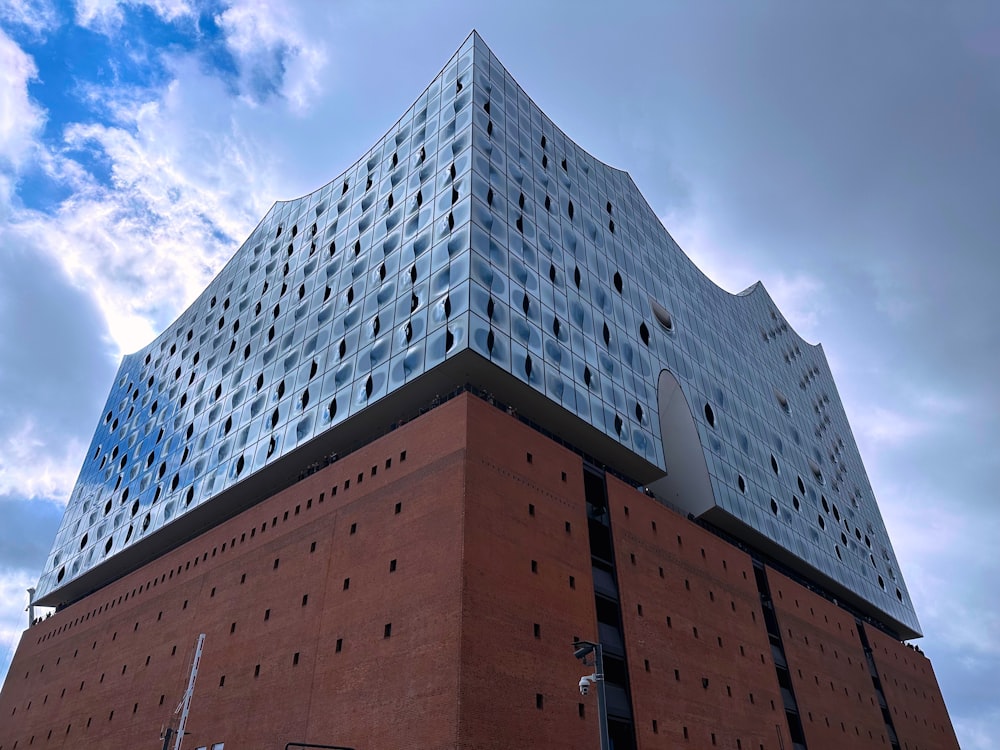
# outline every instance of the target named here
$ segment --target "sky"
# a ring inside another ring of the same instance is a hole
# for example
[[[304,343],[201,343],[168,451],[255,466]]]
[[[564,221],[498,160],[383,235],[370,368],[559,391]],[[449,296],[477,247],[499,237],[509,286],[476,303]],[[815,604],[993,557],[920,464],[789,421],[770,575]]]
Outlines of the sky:
[[[0,0],[0,518],[0,676],[5,674],[25,621],[26,588],[36,583],[121,357],[147,344],[190,303],[241,244],[273,202],[309,193],[345,170],[397,120],[474,28],[548,116],[579,144],[607,163],[627,170],[685,252],[719,285],[733,293],[761,280],[800,336],[824,346],[925,634],[918,644],[931,659],[963,749],[1000,748],[1000,553],[1000,504],[996,500],[1000,453],[1000,2],[967,0],[960,3],[634,0],[612,4],[579,0],[484,2],[477,0]]]

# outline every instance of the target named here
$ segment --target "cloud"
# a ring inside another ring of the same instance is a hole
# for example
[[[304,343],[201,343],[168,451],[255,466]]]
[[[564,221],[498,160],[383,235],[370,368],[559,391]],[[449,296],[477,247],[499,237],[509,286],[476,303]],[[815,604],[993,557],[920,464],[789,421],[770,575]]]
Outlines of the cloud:
[[[32,498],[59,498],[66,502],[73,487],[86,445],[71,437],[56,445],[30,418],[18,425],[6,429],[0,439],[0,495],[18,492]]]
[[[852,421],[855,432],[869,443],[896,446],[902,445],[927,434],[932,427],[926,420],[906,413],[879,406],[859,411]]]
[[[3,514],[4,522],[0,527],[0,571],[15,569],[27,571],[37,571],[44,563],[61,519],[63,509],[58,503],[38,502],[22,498],[0,495],[0,510]]]
[[[125,9],[130,8],[147,7],[164,21],[173,22],[181,18],[194,15],[194,9],[187,0],[76,0],[75,7],[76,23],[85,28],[107,34],[113,33],[123,22]]]
[[[37,69],[33,60],[0,28],[0,68],[4,73],[0,78],[0,169],[6,164],[8,169],[18,170],[35,148],[35,140],[44,122],[44,112],[29,98],[28,85],[37,75]]]
[[[8,24],[26,29],[34,36],[39,37],[57,26],[59,22],[58,14],[49,0],[5,0],[0,6],[0,21]]]
[[[120,353],[135,351],[150,342],[206,285],[256,223],[270,201],[272,164],[238,122],[240,105],[227,97],[221,81],[201,73],[191,60],[173,60],[173,79],[160,90],[92,90],[90,95],[99,99],[110,120],[105,124],[70,124],[65,130],[61,148],[50,153],[49,173],[72,188],[72,195],[50,214],[24,211],[17,216],[16,231],[23,237],[46,235],[44,251],[59,264],[77,288],[87,290],[103,314]],[[96,161],[109,167],[110,183],[99,182],[83,164]]]
[[[896,449],[930,437],[944,438],[955,430],[958,421],[973,411],[971,401],[946,391],[930,391],[921,389],[912,384],[899,383],[892,386],[890,392],[883,392],[870,385],[863,397],[867,402],[862,408],[852,411],[850,416],[853,429],[860,442],[876,451],[883,449]],[[883,387],[890,387],[882,379],[891,376],[887,373],[875,373],[877,379],[876,384]]]
[[[824,284],[816,277],[803,270],[794,269],[790,271],[769,268],[756,260],[749,262],[744,258],[755,258],[753,249],[735,247],[727,250],[717,239],[715,229],[697,214],[685,212],[673,212],[661,220],[686,254],[704,274],[720,287],[734,293],[744,290],[758,280],[762,282],[779,309],[796,332],[807,341],[814,342],[828,305]]]
[[[66,503],[117,362],[106,341],[106,325],[87,294],[72,287],[58,265],[41,252],[32,239],[0,227],[0,245],[5,249],[0,264],[0,451],[0,495],[16,495],[23,498],[44,498]]]
[[[323,46],[309,39],[302,27],[302,22],[285,2],[235,2],[214,19],[224,33],[226,46],[236,62],[239,73],[241,93],[251,102],[262,102],[272,94],[279,94],[287,100],[292,111],[301,113],[308,110],[321,90],[321,82],[327,57]]]

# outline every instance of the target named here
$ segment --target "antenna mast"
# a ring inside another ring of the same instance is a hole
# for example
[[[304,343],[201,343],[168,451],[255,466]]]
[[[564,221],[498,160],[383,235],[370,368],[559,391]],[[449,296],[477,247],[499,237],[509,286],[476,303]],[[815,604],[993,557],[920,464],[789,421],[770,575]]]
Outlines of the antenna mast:
[[[180,718],[176,734],[176,739],[173,750],[180,750],[185,732],[186,721],[188,717],[204,643],[206,635],[202,633],[198,636],[188,684],[182,700],[175,713],[180,712]],[[169,743],[169,732],[166,739]]]

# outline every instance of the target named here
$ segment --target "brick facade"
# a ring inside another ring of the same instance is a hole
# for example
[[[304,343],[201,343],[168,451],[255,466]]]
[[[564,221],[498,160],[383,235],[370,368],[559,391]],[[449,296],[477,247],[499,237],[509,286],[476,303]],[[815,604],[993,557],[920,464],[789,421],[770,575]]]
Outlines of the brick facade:
[[[0,750],[33,747],[153,747],[182,697],[197,634],[207,635],[184,747],[280,748],[293,741],[371,748],[577,748],[598,746],[595,695],[580,696],[576,683],[585,670],[570,653],[573,638],[598,639],[582,457],[471,395],[463,395],[394,430],[25,631],[0,698]],[[607,488],[637,747],[776,748],[791,745],[750,555],[609,475]],[[776,571],[767,572],[809,747],[889,747],[853,616]],[[870,627],[868,633],[903,750],[958,747],[930,666],[923,656]]]

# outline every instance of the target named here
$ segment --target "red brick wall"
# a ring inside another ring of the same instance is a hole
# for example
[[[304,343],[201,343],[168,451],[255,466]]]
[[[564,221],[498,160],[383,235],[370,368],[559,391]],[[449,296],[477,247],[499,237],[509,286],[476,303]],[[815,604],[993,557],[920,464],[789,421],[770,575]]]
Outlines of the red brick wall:
[[[609,477],[608,490],[636,727],[639,748],[692,746],[773,750],[779,747],[778,731],[786,748],[791,746],[753,572],[749,556],[629,486]]]
[[[572,638],[594,639],[596,626],[581,458],[479,400],[470,402],[465,529],[460,748],[567,748],[595,747],[598,739],[595,696],[580,696],[577,681],[588,671],[572,656]],[[539,624],[539,638],[534,635],[534,624]],[[584,704],[584,717],[580,717],[579,704]],[[541,694],[542,708],[535,702]]]
[[[464,488],[465,405],[459,398],[358,451],[26,631],[0,700],[0,747],[102,747],[157,746],[157,736],[181,698],[197,633],[208,635],[188,726],[192,735],[185,748],[225,741],[228,747],[282,747],[289,741],[355,745],[360,748],[455,747],[461,612],[462,509]],[[385,623],[392,623],[391,638],[383,638]]]
[[[480,400],[462,395],[365,447],[24,632],[0,698],[0,750],[30,747],[153,747],[182,696],[197,633],[207,635],[185,749],[224,741],[228,747],[279,748],[292,741],[374,748],[577,748],[597,745],[596,696],[579,696],[577,682],[587,670],[571,656],[572,638],[597,638],[582,459]],[[791,745],[749,556],[618,480],[608,478],[608,491],[639,748],[694,746],[757,749]],[[851,616],[771,570],[770,581],[810,748],[861,746],[883,726],[871,703],[871,687]],[[921,655],[868,628],[903,750],[958,747],[929,664]]]
[[[866,631],[900,745],[903,750],[956,750],[959,746],[930,661],[921,653],[871,627],[867,627]]]
[[[886,729],[853,616],[769,567],[767,575],[802,724],[810,750],[839,750],[845,747],[889,747]]]

